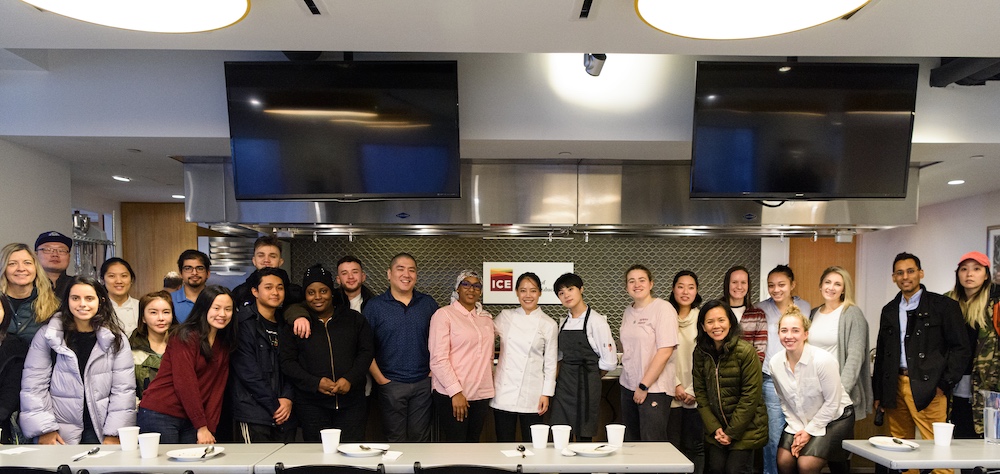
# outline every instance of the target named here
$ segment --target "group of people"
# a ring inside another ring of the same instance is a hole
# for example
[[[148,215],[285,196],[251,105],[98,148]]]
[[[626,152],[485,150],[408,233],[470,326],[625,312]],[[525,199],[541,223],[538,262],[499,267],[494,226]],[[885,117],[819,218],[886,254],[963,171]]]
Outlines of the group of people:
[[[6,442],[16,435],[40,443],[116,443],[118,428],[137,424],[142,432],[159,432],[163,443],[215,443],[222,424],[235,425],[234,437],[244,442],[293,442],[300,429],[303,440],[317,442],[322,428],[340,427],[344,441],[363,441],[370,397],[377,396],[385,440],[430,442],[436,416],[440,441],[477,442],[491,411],[498,441],[530,439],[529,425],[545,422],[570,425],[577,441],[597,437],[602,376],[619,366],[618,348],[607,318],[585,303],[583,278],[570,272],[551,285],[566,312],[553,319],[539,308],[543,282],[532,272],[518,276],[515,287],[519,305],[493,316],[481,306],[483,279],[472,269],[457,273],[450,304],[441,307],[429,295],[416,291],[417,261],[405,252],[393,257],[387,268],[388,289],[379,295],[369,290],[360,259],[343,256],[333,272],[318,264],[306,270],[298,287],[282,269],[281,246],[273,237],[261,237],[254,245],[255,272],[235,290],[208,284],[210,261],[206,254],[188,249],[177,260],[182,287],[133,298],[129,294],[136,275],[127,261],[112,257],[101,266],[100,279],[65,276],[72,241],[56,231],[40,235],[35,245],[9,244],[0,255],[7,266],[0,277],[0,420]],[[737,265],[725,272],[721,297],[704,302],[695,272],[683,270],[675,275],[666,300],[654,296],[654,273],[640,264],[623,273],[623,286],[633,301],[624,309],[619,327],[622,419],[629,441],[672,441],[695,465],[695,473],[747,473],[761,447],[765,473],[849,473],[848,457],[840,442],[853,437],[854,420],[883,412],[893,436],[933,438],[932,422],[952,420],[957,438],[982,436],[982,390],[998,390],[997,336],[1000,325],[1000,289],[991,283],[988,258],[972,251],[960,259],[952,291],[940,296],[924,289],[919,257],[903,252],[894,259],[892,277],[901,292],[882,309],[873,368],[869,365],[869,325],[854,299],[852,277],[840,266],[827,268],[818,282],[824,302],[815,308],[793,294],[797,285],[791,268],[781,264],[767,274],[768,299],[751,305],[749,269]],[[500,353],[494,367],[496,338]]]

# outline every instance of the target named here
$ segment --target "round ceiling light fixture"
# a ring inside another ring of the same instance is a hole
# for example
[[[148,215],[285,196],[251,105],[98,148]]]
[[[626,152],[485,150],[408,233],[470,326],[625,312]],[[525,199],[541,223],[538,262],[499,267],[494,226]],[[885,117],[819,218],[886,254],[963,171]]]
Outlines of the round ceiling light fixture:
[[[71,18],[104,26],[138,31],[158,33],[193,33],[220,29],[239,22],[248,14],[250,6],[249,0],[46,0],[22,0],[39,9]]]
[[[870,0],[833,0],[813,1],[791,0],[635,0],[635,9],[640,18],[654,28],[673,35],[697,39],[719,39],[724,40],[758,38],[801,30],[843,17],[863,7]]]

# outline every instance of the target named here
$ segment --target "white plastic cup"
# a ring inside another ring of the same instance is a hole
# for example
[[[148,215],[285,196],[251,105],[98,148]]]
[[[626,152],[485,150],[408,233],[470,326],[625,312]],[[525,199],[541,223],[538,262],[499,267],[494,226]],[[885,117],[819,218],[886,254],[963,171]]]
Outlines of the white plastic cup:
[[[555,449],[559,451],[563,450],[568,446],[572,428],[568,425],[555,425],[551,427]]]
[[[137,440],[141,459],[142,458],[156,458],[158,455],[158,450],[160,437],[160,433],[143,433],[137,435]]]
[[[622,424],[608,424],[606,427],[608,444],[614,447],[622,447],[623,443],[626,426]]]
[[[135,451],[138,447],[138,443],[139,427],[135,426],[125,427],[119,428],[118,433],[120,443],[122,451]]]
[[[543,424],[535,424],[530,426],[532,442],[532,447],[535,449],[545,449],[547,446],[549,434],[549,425]]]
[[[950,446],[952,441],[954,426],[952,423],[940,422],[933,423],[934,441],[935,445],[940,446]]]
[[[340,442],[341,430],[331,428],[329,429],[324,429],[320,431],[323,450],[324,453],[334,453],[336,452]]]

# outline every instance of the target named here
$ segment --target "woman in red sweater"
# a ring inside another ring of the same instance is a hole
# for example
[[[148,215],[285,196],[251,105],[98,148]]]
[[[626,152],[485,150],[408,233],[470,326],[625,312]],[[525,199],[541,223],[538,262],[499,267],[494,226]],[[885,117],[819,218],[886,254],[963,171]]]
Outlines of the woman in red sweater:
[[[233,318],[233,298],[228,290],[220,286],[207,286],[198,297],[189,316],[171,335],[157,375],[144,392],[137,418],[141,433],[154,432],[161,434],[160,443],[165,444],[185,443],[214,444],[216,431],[220,416],[224,392],[228,377],[230,352],[236,345],[236,322]]]

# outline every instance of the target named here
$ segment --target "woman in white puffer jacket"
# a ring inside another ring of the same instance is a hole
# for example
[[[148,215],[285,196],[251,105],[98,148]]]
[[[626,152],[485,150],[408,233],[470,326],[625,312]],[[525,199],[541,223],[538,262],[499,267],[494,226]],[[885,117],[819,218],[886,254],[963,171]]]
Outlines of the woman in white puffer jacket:
[[[26,437],[37,438],[38,444],[118,444],[118,428],[136,425],[134,363],[129,345],[121,330],[105,289],[94,278],[76,277],[70,282],[70,289],[58,312],[37,333],[33,339],[26,358],[22,377],[20,426]]]

